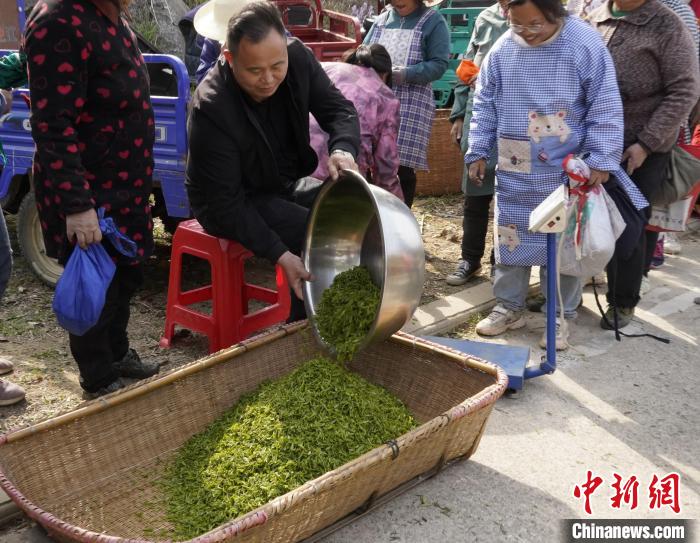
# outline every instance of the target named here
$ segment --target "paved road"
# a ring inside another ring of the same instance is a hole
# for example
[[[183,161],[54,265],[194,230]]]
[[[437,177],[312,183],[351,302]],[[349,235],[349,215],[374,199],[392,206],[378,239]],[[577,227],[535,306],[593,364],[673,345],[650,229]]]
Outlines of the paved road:
[[[671,338],[669,346],[648,338],[614,340],[613,333],[600,331],[592,295],[585,294],[585,304],[572,332],[573,349],[560,357],[556,374],[528,381],[523,392],[512,398],[504,397],[496,405],[478,450],[470,461],[457,464],[325,539],[327,543],[421,542],[426,543],[525,541],[530,542],[561,542],[559,519],[585,517],[582,500],[573,497],[574,486],[585,482],[587,469],[604,482],[591,496],[592,518],[675,518],[696,519],[700,517],[700,437],[699,366],[700,306],[693,304],[693,298],[700,295],[700,235],[684,241],[683,254],[668,258],[666,265],[652,273],[653,290],[644,297],[634,324],[626,330],[646,331]],[[672,472],[680,473],[680,515],[675,515],[668,506],[651,510],[647,488],[654,474],[663,477]],[[611,506],[613,474],[618,472],[625,481],[634,475],[639,482],[638,507],[632,511],[624,502],[619,510]],[[533,362],[542,352],[536,345],[544,326],[542,316],[530,315],[527,328],[507,335],[507,342],[532,346]],[[38,543],[44,540],[35,528],[0,534],[2,543]]]
[[[497,403],[479,448],[470,461],[454,466],[326,539],[327,543],[419,542],[423,543],[524,541],[529,542],[561,541],[559,519],[585,517],[582,500],[573,497],[573,486],[585,482],[587,469],[605,481],[591,496],[592,518],[700,518],[700,392],[700,349],[700,305],[693,304],[693,298],[700,295],[700,236],[684,241],[682,254],[671,258],[650,276],[653,287],[640,304],[639,315],[626,331],[647,331],[673,340],[667,345],[648,338],[626,339],[616,343],[612,332],[601,331],[591,293],[584,296],[584,307],[575,324],[572,337],[573,348],[559,359],[557,373],[526,382],[524,390],[515,398],[503,398]],[[661,478],[673,471],[681,474],[680,514],[676,516],[668,507],[649,509],[648,486],[655,473]],[[640,484],[637,509],[612,509],[614,472],[627,479],[635,475]],[[538,358],[542,352],[536,344],[545,326],[541,316],[532,314],[525,329],[507,334],[508,342],[530,346]]]

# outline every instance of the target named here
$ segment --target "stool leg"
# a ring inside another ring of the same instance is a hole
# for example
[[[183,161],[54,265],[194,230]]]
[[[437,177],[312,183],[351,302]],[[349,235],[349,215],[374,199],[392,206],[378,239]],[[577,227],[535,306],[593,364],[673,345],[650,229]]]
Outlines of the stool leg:
[[[245,277],[245,262],[248,258],[247,255],[243,255],[238,262],[232,262],[232,265],[236,266],[239,271],[241,279],[240,302],[241,308],[241,312],[242,318],[249,313],[249,298],[247,290],[247,285]]]
[[[275,266],[276,272],[277,302],[280,308],[280,312],[285,314],[285,320],[289,314],[291,307],[291,297],[290,288],[285,274],[281,266],[277,265]]]
[[[270,304],[252,313],[242,316],[242,335],[246,337],[260,330],[285,321],[289,316],[291,304],[290,292],[286,277],[281,267],[276,266],[276,279],[277,289],[276,291],[255,285],[244,285],[247,295],[253,298]]]
[[[241,333],[242,311],[240,299],[243,288],[243,280],[241,258],[244,252],[230,249],[217,255],[216,264],[212,263],[213,311],[213,316],[219,336],[220,343],[219,348],[226,348],[242,340]]]
[[[179,302],[181,290],[181,271],[182,253],[173,238],[173,247],[171,253],[171,260],[168,287],[168,291],[164,334],[159,343],[160,348],[170,348],[174,334],[175,324],[173,318],[173,309]]]

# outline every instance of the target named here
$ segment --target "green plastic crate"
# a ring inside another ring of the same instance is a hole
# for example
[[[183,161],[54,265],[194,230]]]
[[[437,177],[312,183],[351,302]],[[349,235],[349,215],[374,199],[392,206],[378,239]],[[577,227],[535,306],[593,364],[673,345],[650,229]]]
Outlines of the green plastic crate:
[[[451,42],[449,63],[447,69],[441,78],[433,83],[433,90],[436,107],[441,108],[451,107],[454,88],[457,83],[456,70],[467,47],[473,30],[476,19],[484,7],[452,7],[450,2],[450,7],[435,8],[446,20],[450,34]]]

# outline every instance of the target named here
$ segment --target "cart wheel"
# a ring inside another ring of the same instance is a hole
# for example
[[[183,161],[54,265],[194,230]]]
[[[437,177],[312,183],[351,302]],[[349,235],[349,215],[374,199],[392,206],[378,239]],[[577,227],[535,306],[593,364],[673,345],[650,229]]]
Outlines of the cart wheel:
[[[63,271],[63,267],[59,265],[56,259],[50,258],[46,254],[37,208],[36,207],[34,194],[31,190],[24,196],[18,212],[17,237],[22,254],[31,267],[32,270],[41,281],[50,287],[54,287]]]

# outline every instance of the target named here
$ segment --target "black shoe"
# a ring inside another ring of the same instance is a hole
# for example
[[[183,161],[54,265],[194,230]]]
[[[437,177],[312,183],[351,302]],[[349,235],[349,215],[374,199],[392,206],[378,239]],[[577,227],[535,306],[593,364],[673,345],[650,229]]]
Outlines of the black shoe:
[[[119,373],[120,377],[139,379],[144,379],[153,376],[159,372],[159,364],[155,362],[150,362],[144,363],[134,349],[129,349],[125,356],[120,360],[114,363],[115,367]]]
[[[527,308],[530,312],[534,312],[539,313],[543,312],[543,307],[546,303],[546,299],[543,294],[539,294],[527,300],[526,303]],[[582,297],[577,305],[577,309],[583,305]]]
[[[526,303],[527,309],[531,312],[541,313],[543,306],[546,302],[545,296],[541,294],[538,294],[533,297],[527,300]]]
[[[463,285],[476,274],[480,271],[481,267],[480,263],[474,263],[464,260],[460,260],[457,269],[446,277],[446,281],[448,285],[457,286]]]
[[[118,379],[106,386],[98,389],[92,392],[83,389],[83,400],[92,400],[97,398],[111,393],[121,389],[125,387],[125,383]]]

